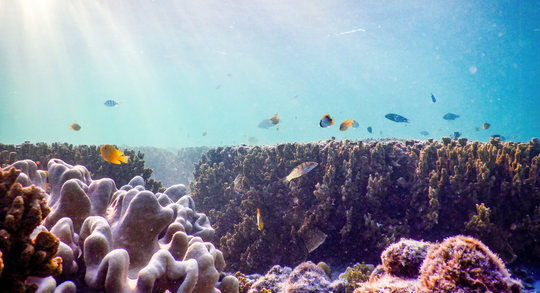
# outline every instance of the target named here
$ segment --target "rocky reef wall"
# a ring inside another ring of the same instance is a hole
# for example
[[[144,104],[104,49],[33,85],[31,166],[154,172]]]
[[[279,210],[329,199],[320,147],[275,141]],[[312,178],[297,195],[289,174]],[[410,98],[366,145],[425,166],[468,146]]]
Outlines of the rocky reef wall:
[[[540,184],[540,144],[537,138],[527,143],[500,142],[497,138],[488,143],[469,142],[465,139],[453,140],[444,137],[442,141],[370,142],[333,141],[256,146],[217,147],[209,150],[196,165],[194,179],[190,186],[190,191],[199,209],[213,219],[216,236],[214,243],[219,246],[228,262],[228,269],[250,273],[267,271],[274,263],[293,267],[305,260],[332,262],[345,259],[354,262],[362,261],[376,263],[381,251],[391,243],[402,237],[432,241],[459,234],[477,237],[502,257],[507,262],[528,260],[540,264]],[[293,168],[307,161],[317,162],[318,166],[309,173],[285,185],[282,180]],[[257,224],[257,208],[265,227],[259,231]]]

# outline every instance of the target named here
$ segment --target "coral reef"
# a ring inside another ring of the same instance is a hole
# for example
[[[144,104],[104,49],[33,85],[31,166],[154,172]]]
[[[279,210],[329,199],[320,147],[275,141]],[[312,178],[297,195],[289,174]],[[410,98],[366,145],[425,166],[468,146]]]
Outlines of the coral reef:
[[[144,154],[140,152],[136,153],[132,150],[123,150],[125,156],[130,156],[130,163],[118,165],[107,163],[102,158],[98,146],[93,145],[89,146],[85,145],[75,146],[65,143],[54,143],[50,145],[43,143],[33,144],[28,142],[19,145],[10,145],[0,144],[0,166],[4,164],[12,164],[17,160],[29,159],[36,162],[40,162],[41,169],[53,158],[57,158],[73,165],[84,165],[91,173],[93,178],[111,178],[120,186],[127,184],[131,178],[138,175],[142,176],[145,180],[149,179],[152,173],[151,169],[145,167]],[[153,191],[159,190],[157,188]]]
[[[195,211],[195,204],[183,185],[172,186],[163,193],[153,193],[144,188],[144,178],[137,176],[117,191],[114,180],[107,178],[93,180],[89,171],[83,165],[72,166],[59,159],[50,159],[48,165],[50,192],[47,199],[51,207],[50,214],[43,219],[43,226],[39,226],[34,233],[38,233],[36,241],[47,231],[45,235],[56,235],[59,246],[56,257],[63,259],[64,269],[60,275],[53,278],[41,275],[28,279],[27,283],[40,285],[40,292],[84,292],[93,290],[103,292],[187,292],[238,293],[238,280],[231,276],[219,278],[225,266],[222,253],[207,241],[215,235],[207,216]]]
[[[28,276],[45,277],[52,275],[59,275],[62,271],[62,258],[55,257],[59,246],[59,240],[51,233],[45,231],[38,233],[35,237],[31,237],[32,232],[49,213],[51,209],[46,205],[45,192],[41,189],[32,185],[28,187],[22,187],[31,183],[31,178],[12,166],[6,171],[0,170],[0,283],[0,287],[3,292],[33,292],[37,291],[37,286],[25,283]],[[41,178],[35,169],[35,163],[29,175]],[[17,165],[24,167],[28,170],[28,162],[22,162]]]
[[[482,243],[474,238],[459,235],[445,239],[441,244],[432,244],[411,240],[403,240],[387,248],[381,257],[383,263],[380,269],[376,269],[372,274],[369,281],[362,284],[353,292],[357,293],[394,292],[410,293],[433,292],[461,292],[465,293],[480,292],[519,293],[522,289],[520,282],[511,278],[501,259],[496,256]],[[420,274],[403,274],[403,270],[396,270],[393,262],[384,261],[384,255],[394,255],[393,259],[405,259],[414,261],[407,261],[407,266],[412,267],[406,272],[420,272]],[[427,244],[428,249],[427,254],[423,253]],[[420,252],[411,254],[410,250]],[[403,256],[396,255],[403,252]]]
[[[373,272],[375,268],[374,265],[361,263],[357,263],[352,267],[347,267],[346,271],[339,275],[339,279],[345,283],[345,288],[347,293],[350,293],[362,283],[368,281],[372,272]]]
[[[286,267],[275,266],[264,276],[260,278],[253,284],[248,292],[253,293],[261,292],[265,291],[274,293],[298,293],[307,292],[318,293],[335,292],[333,293],[345,292],[344,284],[339,280],[332,282],[324,270],[319,266],[309,261],[302,263],[293,269]]]
[[[195,180],[190,185],[190,191],[198,207],[212,218],[217,238],[214,243],[219,246],[228,262],[228,269],[248,273],[265,272],[275,263],[293,267],[307,259],[318,261],[329,255],[334,259],[347,259],[353,262],[375,263],[381,251],[391,243],[402,237],[432,241],[458,234],[471,235],[483,241],[505,260],[530,259],[536,265],[540,264],[540,232],[540,144],[537,138],[527,143],[502,142],[493,138],[489,143],[469,142],[465,139],[453,140],[444,137],[441,142],[430,140],[424,142],[418,141],[352,142],[347,140],[307,143],[289,143],[272,146],[245,146],[212,148],[202,156],[195,169]],[[318,162],[318,166],[309,173],[285,185],[280,180],[299,164],[309,161]],[[256,228],[256,212],[259,208],[265,224],[261,231]]]

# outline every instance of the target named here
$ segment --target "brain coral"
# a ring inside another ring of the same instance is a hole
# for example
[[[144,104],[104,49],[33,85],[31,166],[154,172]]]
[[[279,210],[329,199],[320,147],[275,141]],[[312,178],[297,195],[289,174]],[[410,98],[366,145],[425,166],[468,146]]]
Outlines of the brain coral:
[[[45,200],[46,193],[41,189],[34,186],[22,187],[32,182],[29,176],[23,174],[12,166],[6,171],[0,170],[0,280],[0,287],[3,292],[33,292],[37,291],[37,286],[25,282],[29,276],[44,277],[52,275],[59,275],[62,271],[62,259],[55,256],[58,250],[59,240],[52,234],[48,232],[40,232],[34,237],[30,237],[33,231],[50,212]],[[27,167],[27,162],[22,162],[18,165]],[[35,172],[28,174],[37,176]],[[35,171],[35,163],[33,166]]]
[[[184,194],[186,189],[176,186],[162,194],[156,194],[144,189],[144,179],[138,175],[118,191],[113,180],[107,178],[93,180],[85,166],[72,166],[58,159],[51,159],[48,164],[49,180],[51,192],[48,198],[51,209],[49,216],[44,219],[43,224],[39,229],[43,231],[49,230],[61,240],[58,255],[64,260],[65,269],[59,277],[37,278],[31,280],[36,284],[40,284],[40,292],[69,292],[95,290],[106,292],[207,292],[238,292],[238,282],[236,278],[229,276],[219,281],[219,275],[225,266],[222,253],[207,241],[215,234],[206,215],[196,212],[194,203],[190,196]]]
[[[488,143],[469,142],[465,139],[453,140],[445,138],[440,142],[432,140],[399,142],[395,141],[330,141],[307,143],[286,143],[273,146],[252,146],[218,147],[209,150],[195,166],[195,181],[190,184],[191,194],[200,209],[212,218],[218,239],[214,243],[222,250],[231,270],[240,270],[246,273],[259,273],[267,270],[275,263],[292,267],[307,259],[318,261],[324,260],[325,254],[355,262],[376,262],[380,253],[386,246],[400,238],[435,240],[458,234],[471,235],[483,241],[506,260],[511,261],[517,258],[528,258],[540,266],[540,243],[534,240],[540,238],[540,144],[537,138],[527,143],[501,142],[495,139]],[[318,162],[318,166],[309,173],[285,185],[279,181],[298,165],[308,161]],[[264,221],[264,230],[258,230],[255,223],[258,208]]]

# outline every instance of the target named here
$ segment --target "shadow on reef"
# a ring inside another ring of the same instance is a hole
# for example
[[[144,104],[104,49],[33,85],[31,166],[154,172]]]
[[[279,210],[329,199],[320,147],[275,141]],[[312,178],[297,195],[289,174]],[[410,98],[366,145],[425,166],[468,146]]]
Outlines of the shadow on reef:
[[[471,235],[481,240],[508,262],[529,259],[536,264],[540,262],[540,210],[540,144],[537,138],[528,143],[500,142],[497,138],[488,143],[470,142],[463,138],[453,142],[449,137],[441,141],[371,142],[331,141],[308,143],[288,143],[275,146],[252,146],[218,147],[209,150],[195,167],[194,181],[190,185],[190,191],[198,207],[213,220],[218,244],[228,262],[228,270],[241,271],[246,273],[263,272],[275,264],[293,267],[306,259],[334,263],[343,261],[376,263],[380,252],[391,243],[402,237],[418,239],[435,240],[458,234]],[[284,185],[280,179],[288,175],[294,167],[308,161],[313,161],[319,164],[313,171]],[[264,230],[257,229],[257,208],[264,222]]]
[[[66,143],[54,143],[50,145],[43,143],[31,144],[30,142],[18,145],[8,145],[0,144],[0,166],[3,164],[12,164],[17,160],[30,159],[41,164],[42,168],[46,166],[50,159],[55,158],[63,160],[69,164],[78,165],[83,165],[92,173],[92,177],[97,178],[111,178],[120,186],[127,184],[133,177],[138,175],[143,177],[147,184],[147,188],[155,192],[161,191],[161,183],[151,179],[152,169],[145,168],[144,154],[140,152],[136,153],[132,150],[124,150],[124,155],[130,156],[130,160],[128,164],[123,164],[117,165],[106,162],[102,157],[98,146],[93,145],[89,146],[85,145],[74,146]]]

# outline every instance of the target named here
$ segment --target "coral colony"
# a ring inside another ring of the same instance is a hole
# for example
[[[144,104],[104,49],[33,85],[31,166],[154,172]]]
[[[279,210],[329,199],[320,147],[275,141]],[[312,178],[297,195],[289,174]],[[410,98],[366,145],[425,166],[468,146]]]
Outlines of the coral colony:
[[[196,163],[189,189],[181,184],[163,188],[161,183],[150,178],[152,170],[145,167],[144,154],[126,150],[133,162],[114,166],[101,160],[97,146],[39,145],[0,146],[0,292],[179,292],[209,293],[304,292],[524,292],[530,286],[510,275],[505,265],[527,261],[534,266],[540,264],[540,166],[540,144],[537,138],[527,143],[502,142],[495,138],[489,144],[444,138],[440,141],[329,141],[309,143],[286,143],[273,146],[241,146],[211,148]],[[282,180],[305,161],[319,164],[293,180]],[[327,264],[344,267],[357,261],[338,277]]]

